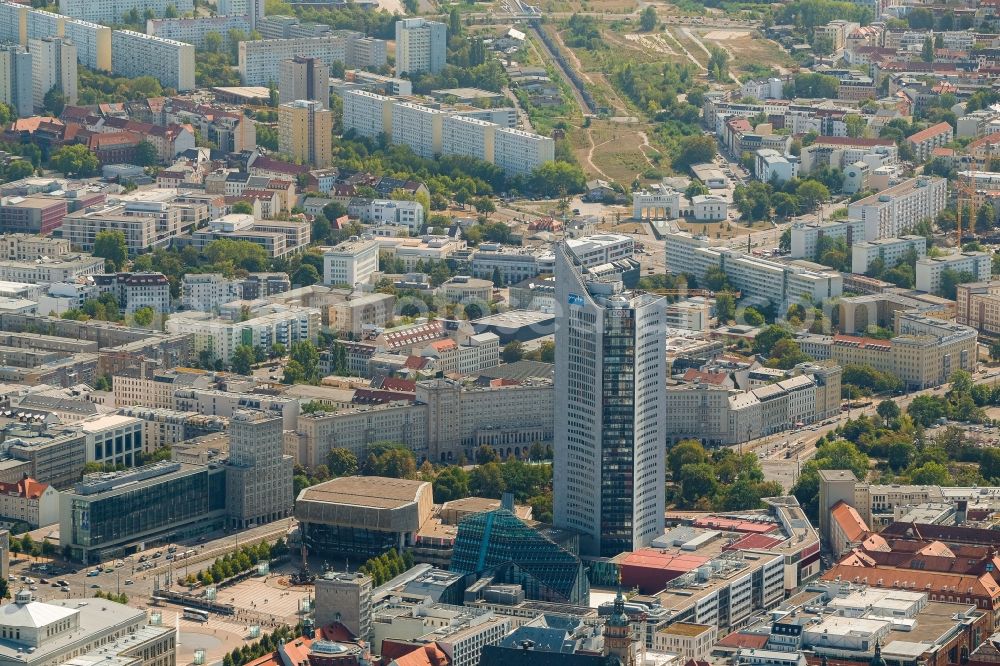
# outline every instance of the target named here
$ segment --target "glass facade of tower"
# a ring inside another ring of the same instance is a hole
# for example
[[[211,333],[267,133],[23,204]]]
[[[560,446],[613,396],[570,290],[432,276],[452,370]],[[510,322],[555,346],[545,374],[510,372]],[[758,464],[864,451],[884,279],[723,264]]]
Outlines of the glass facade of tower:
[[[603,509],[601,524],[601,556],[611,557],[625,551],[633,550],[632,538],[633,534],[635,389],[635,312],[628,307],[605,310],[602,374],[602,398],[603,420],[601,463],[601,505]]]
[[[460,522],[449,569],[454,572],[493,576],[495,583],[521,584],[528,599],[560,603],[589,604],[589,584],[580,558],[544,536],[536,529],[526,524],[510,511],[501,508],[468,516]]]

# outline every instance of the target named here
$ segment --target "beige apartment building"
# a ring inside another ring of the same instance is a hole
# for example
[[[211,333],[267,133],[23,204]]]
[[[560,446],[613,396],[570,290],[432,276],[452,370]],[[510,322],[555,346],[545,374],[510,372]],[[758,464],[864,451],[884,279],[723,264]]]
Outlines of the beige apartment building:
[[[332,111],[323,108],[323,103],[307,100],[298,100],[279,106],[278,119],[279,151],[288,155],[295,160],[320,168],[329,167],[332,163]]]

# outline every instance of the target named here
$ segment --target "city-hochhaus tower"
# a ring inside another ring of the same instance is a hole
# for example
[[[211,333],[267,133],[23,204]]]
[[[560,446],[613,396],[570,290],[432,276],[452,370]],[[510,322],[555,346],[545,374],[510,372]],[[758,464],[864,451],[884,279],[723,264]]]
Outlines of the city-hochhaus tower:
[[[554,514],[556,526],[581,532],[581,553],[590,555],[609,556],[647,546],[664,528],[665,433],[664,390],[666,371],[663,303],[660,297],[626,290],[620,279],[596,278],[577,266],[561,243],[555,247],[556,296]]]

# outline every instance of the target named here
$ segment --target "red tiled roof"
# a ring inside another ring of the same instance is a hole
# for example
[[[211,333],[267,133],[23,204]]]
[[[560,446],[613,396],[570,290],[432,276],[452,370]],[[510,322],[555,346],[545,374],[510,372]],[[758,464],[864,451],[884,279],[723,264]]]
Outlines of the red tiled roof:
[[[721,385],[725,383],[728,378],[727,374],[723,373],[703,372],[693,368],[689,368],[685,373],[683,377],[683,381],[693,382],[697,380],[703,383],[717,385]]]
[[[0,483],[0,494],[8,495],[15,494],[22,498],[29,499],[37,499],[49,488],[48,484],[39,482],[29,477],[25,477],[15,483]]]
[[[967,575],[942,572],[918,571],[895,567],[877,566],[873,568],[854,566],[841,562],[822,575],[823,580],[836,580],[839,575],[841,581],[862,583],[876,587],[895,587],[932,592],[939,592],[961,590],[972,595],[994,599],[1000,598],[1000,585],[988,574],[978,575]]]
[[[620,560],[622,566],[649,568],[686,573],[694,570],[710,561],[710,558],[686,553],[675,553],[649,548],[645,548],[631,553]]]
[[[856,509],[843,501],[838,501],[831,510],[831,517],[839,526],[844,533],[848,541],[854,542],[859,540],[869,531],[867,526]]]
[[[431,643],[417,648],[411,652],[394,660],[389,662],[389,666],[446,666],[451,663],[446,653],[438,647],[436,643]]]
[[[907,137],[907,141],[914,143],[918,143],[920,142],[947,132],[952,132],[953,130],[950,124],[946,122],[940,122],[919,132]]]
[[[1000,144],[1000,133],[993,133],[977,139],[969,143],[966,147],[967,151],[971,151],[982,146]]]
[[[381,379],[380,388],[384,390],[407,392],[415,392],[415,387],[416,381],[391,377],[385,377]]]

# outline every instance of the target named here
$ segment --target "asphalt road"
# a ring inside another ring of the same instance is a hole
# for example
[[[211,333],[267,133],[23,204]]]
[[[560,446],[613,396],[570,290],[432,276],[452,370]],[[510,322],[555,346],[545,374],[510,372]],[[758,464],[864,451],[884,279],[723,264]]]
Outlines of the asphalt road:
[[[12,592],[34,585],[37,598],[44,600],[73,597],[77,598],[92,596],[98,591],[119,593],[124,592],[131,598],[150,598],[156,586],[166,587],[169,580],[176,581],[209,566],[215,559],[235,550],[241,545],[266,539],[271,542],[281,537],[286,539],[294,524],[293,519],[286,519],[233,534],[216,536],[199,543],[193,540],[149,548],[142,553],[99,564],[82,565],[43,558],[26,558],[11,562],[10,573],[14,580],[8,579]],[[138,560],[143,555],[147,556],[147,563],[155,563],[152,568],[145,569]],[[173,560],[166,560],[169,546],[176,546]],[[175,556],[193,550],[195,554],[179,560]],[[54,584],[61,579],[69,583],[68,589]],[[40,569],[41,566],[55,567],[58,573]],[[34,580],[33,584],[20,580],[23,575]],[[182,589],[174,585],[173,589],[178,591]],[[153,558],[154,553],[160,553],[159,557]],[[43,577],[49,583],[42,583]]]

